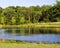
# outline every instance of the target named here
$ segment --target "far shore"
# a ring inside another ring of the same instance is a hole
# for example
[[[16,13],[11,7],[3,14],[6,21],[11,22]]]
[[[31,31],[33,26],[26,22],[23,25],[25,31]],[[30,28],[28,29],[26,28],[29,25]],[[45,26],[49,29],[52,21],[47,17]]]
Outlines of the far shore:
[[[48,22],[46,23],[30,23],[17,25],[1,25],[0,23],[0,28],[11,28],[14,27],[12,28],[21,27],[49,27],[54,28],[55,27],[60,28],[60,22]]]

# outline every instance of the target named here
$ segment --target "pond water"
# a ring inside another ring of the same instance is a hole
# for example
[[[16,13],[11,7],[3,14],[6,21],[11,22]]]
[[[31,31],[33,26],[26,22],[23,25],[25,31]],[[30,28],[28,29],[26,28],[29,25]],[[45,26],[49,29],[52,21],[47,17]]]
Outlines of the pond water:
[[[0,38],[12,40],[17,40],[26,41],[30,42],[29,41],[35,42],[39,41],[40,42],[52,42],[50,43],[56,42],[54,43],[59,42],[60,42],[60,28],[7,28],[3,29],[0,29]]]

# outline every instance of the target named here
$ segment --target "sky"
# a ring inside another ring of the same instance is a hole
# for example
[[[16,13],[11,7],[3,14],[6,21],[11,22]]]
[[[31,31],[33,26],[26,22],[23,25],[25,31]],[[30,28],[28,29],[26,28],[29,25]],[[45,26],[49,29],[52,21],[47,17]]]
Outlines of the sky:
[[[54,5],[56,2],[56,0],[0,0],[0,7],[4,7],[3,8],[10,6],[26,6],[26,7],[40,5],[38,6],[47,5]]]

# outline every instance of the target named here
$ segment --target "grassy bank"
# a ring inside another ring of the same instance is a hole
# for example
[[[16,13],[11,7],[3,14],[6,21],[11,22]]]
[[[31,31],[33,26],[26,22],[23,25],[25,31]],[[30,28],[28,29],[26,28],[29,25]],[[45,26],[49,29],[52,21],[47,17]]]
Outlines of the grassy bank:
[[[14,25],[0,25],[0,28],[4,28],[15,27],[13,28],[18,27],[59,27],[60,29],[60,22],[49,22],[47,23],[32,23],[26,24]]]
[[[55,43],[57,44],[51,43],[53,44],[45,43],[38,43],[40,42],[36,43],[31,43],[25,42],[19,41],[21,42],[17,42],[14,40],[4,40],[0,39],[0,48],[60,48],[60,44]]]
[[[27,43],[23,44],[19,43],[0,43],[0,48],[60,48],[60,44],[35,44]]]

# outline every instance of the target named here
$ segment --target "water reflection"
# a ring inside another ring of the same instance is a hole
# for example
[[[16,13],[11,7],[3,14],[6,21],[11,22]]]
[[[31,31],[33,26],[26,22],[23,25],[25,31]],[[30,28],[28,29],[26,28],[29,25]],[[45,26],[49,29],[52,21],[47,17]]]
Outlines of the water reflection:
[[[13,33],[17,35],[27,35],[40,34],[60,34],[60,28],[9,28],[5,30],[5,33],[13,34]]]
[[[60,42],[60,28],[7,28],[5,29],[0,29],[0,38],[10,39],[11,41],[11,39],[14,40],[21,40],[30,41],[34,41],[47,42]]]

